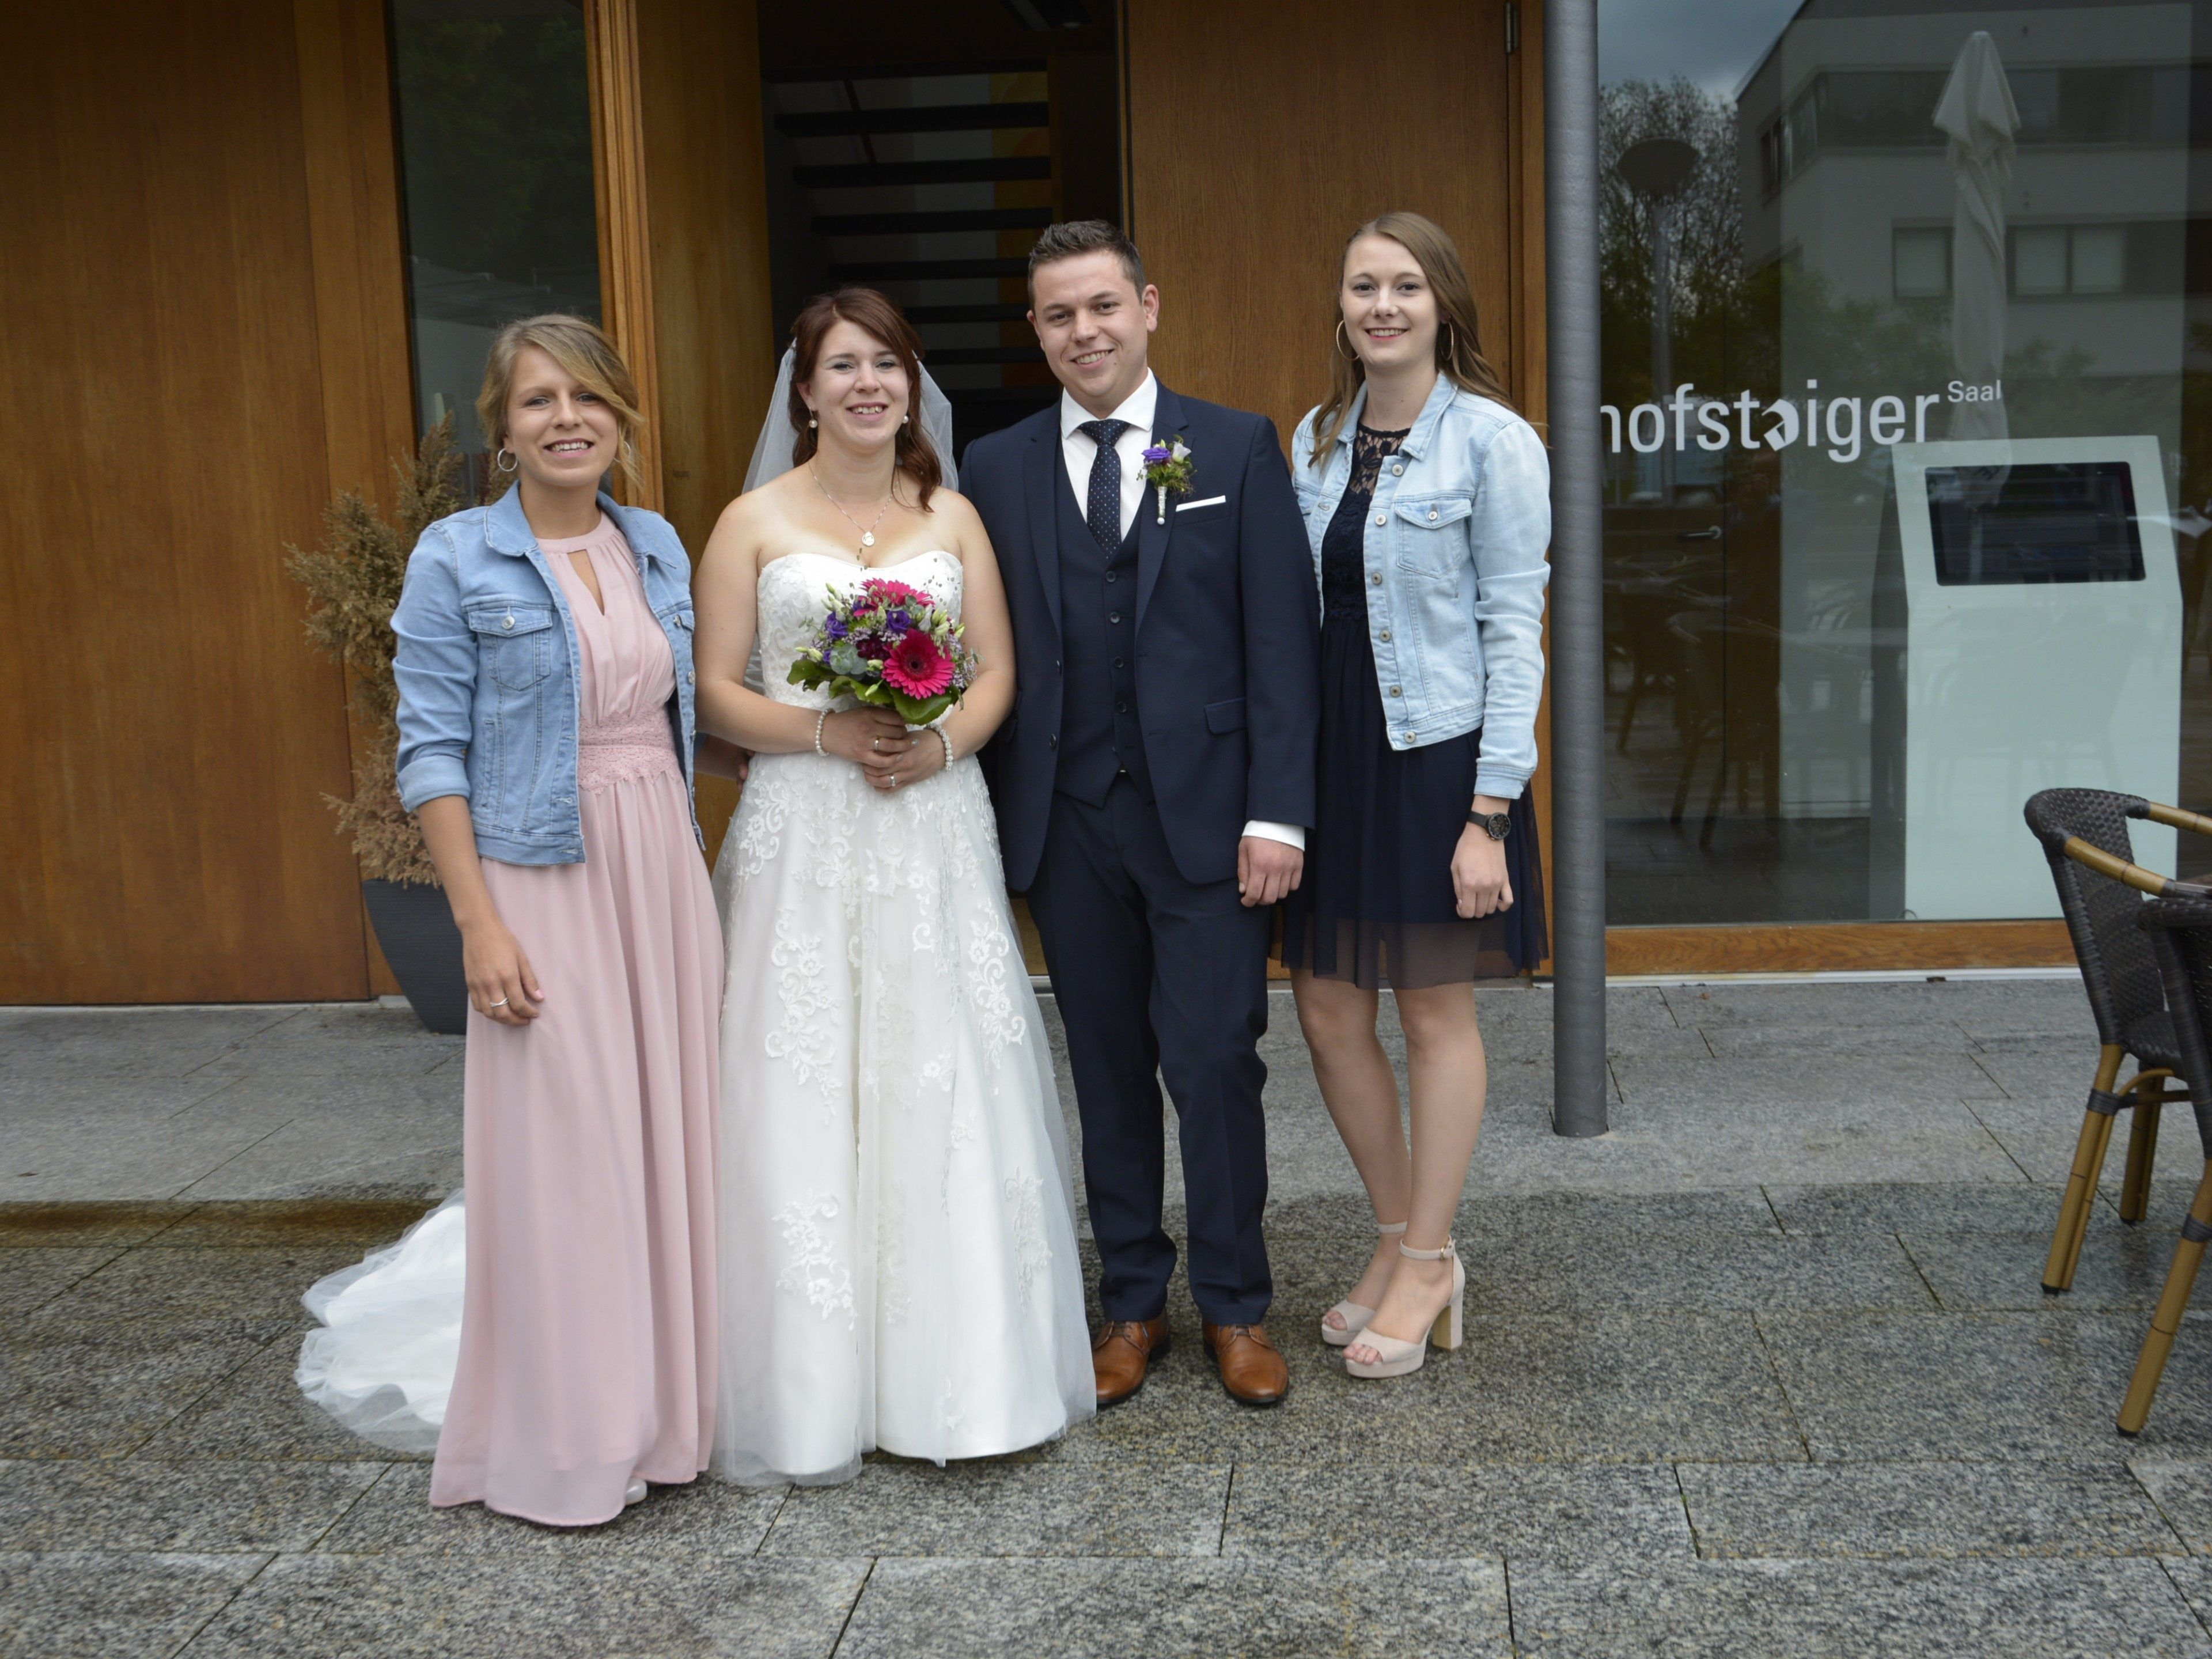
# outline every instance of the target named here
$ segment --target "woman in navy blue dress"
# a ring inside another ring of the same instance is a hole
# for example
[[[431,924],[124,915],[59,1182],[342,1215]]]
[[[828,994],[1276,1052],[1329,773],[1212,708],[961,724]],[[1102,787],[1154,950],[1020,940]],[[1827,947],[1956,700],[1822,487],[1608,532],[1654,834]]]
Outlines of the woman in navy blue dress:
[[[1324,611],[1318,807],[1300,888],[1285,902],[1285,954],[1322,1093],[1375,1206],[1379,1241],[1367,1273],[1322,1321],[1323,1341],[1343,1348],[1352,1375],[1383,1378],[1419,1368],[1429,1344],[1459,1346],[1464,1277],[1449,1236],[1484,1111],[1487,1078],[1471,984],[1530,969],[1547,954],[1535,823],[1527,795],[1543,670],[1540,632],[1549,527],[1547,465],[1540,441],[1511,409],[1479,344],[1473,295],[1455,246],[1440,227],[1401,212],[1360,228],[1345,250],[1333,396],[1299,423],[1292,469],[1313,550]],[[1391,1065],[1376,1033],[1381,987],[1391,988],[1406,1039],[1411,1100],[1409,1144]]]

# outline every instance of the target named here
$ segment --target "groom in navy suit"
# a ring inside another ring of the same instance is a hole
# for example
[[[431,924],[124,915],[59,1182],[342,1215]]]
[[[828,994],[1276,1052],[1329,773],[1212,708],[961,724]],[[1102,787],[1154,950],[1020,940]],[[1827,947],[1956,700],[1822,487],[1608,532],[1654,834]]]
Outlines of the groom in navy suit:
[[[1245,1403],[1272,1406],[1287,1393],[1287,1369],[1262,1327],[1273,1286],[1261,1227],[1267,1184],[1261,1062],[1272,906],[1299,883],[1305,830],[1314,823],[1319,624],[1311,556],[1273,424],[1264,417],[1176,395],[1146,365],[1159,302],[1134,246],[1114,227],[1094,220],[1048,228],[1030,256],[1030,319],[1064,395],[1056,405],[970,447],[960,477],[993,539],[1014,622],[1018,701],[997,741],[996,806],[1007,882],[1029,897],[1066,1030],[1082,1127],[1088,1209],[1102,1260],[1103,1326],[1092,1348],[1101,1407],[1128,1398],[1169,1339],[1164,1305],[1176,1249],[1162,1226],[1164,1144],[1158,1075],[1164,1073],[1179,1116],[1191,1287],[1225,1389]],[[1180,488],[1148,480],[1146,449],[1186,447],[1189,477]]]

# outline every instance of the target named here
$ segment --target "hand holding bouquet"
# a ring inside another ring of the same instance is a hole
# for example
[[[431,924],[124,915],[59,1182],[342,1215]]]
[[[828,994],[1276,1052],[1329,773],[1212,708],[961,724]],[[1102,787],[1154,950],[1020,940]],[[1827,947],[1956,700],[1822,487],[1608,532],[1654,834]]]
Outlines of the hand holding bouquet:
[[[925,592],[894,580],[871,577],[849,596],[830,588],[827,612],[812,641],[801,648],[788,673],[788,683],[854,697],[865,705],[894,709],[908,726],[926,726],[960,701],[975,678],[977,660],[964,644],[962,624]]]

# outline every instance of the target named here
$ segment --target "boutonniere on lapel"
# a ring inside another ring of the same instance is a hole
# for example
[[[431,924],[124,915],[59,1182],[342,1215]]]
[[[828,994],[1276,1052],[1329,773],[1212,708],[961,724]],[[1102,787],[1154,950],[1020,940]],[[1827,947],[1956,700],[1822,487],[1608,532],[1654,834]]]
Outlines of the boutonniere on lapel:
[[[1156,522],[1164,526],[1168,495],[1188,494],[1191,488],[1191,450],[1178,435],[1164,443],[1157,441],[1142,453],[1146,481],[1156,488],[1158,506]]]

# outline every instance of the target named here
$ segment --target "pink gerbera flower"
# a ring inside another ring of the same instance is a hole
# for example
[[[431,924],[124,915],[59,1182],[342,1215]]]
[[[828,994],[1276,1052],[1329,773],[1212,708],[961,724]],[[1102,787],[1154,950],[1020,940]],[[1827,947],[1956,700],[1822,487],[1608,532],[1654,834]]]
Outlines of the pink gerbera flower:
[[[918,608],[927,608],[932,602],[927,594],[906,584],[888,578],[872,578],[864,584],[867,591],[888,605],[909,605]]]
[[[926,634],[915,629],[900,640],[883,662],[882,672],[885,684],[911,697],[926,700],[950,688],[954,677],[954,664]]]

